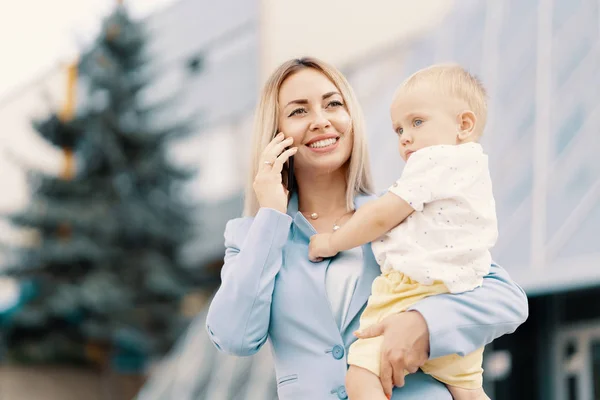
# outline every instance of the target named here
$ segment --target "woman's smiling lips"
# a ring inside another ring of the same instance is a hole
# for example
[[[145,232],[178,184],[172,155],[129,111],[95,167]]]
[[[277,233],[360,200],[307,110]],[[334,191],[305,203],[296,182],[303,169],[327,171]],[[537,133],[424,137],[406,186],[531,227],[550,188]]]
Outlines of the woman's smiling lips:
[[[312,151],[318,153],[327,153],[333,151],[338,145],[340,136],[336,134],[323,134],[325,135],[320,135],[313,138],[308,142],[304,145]]]

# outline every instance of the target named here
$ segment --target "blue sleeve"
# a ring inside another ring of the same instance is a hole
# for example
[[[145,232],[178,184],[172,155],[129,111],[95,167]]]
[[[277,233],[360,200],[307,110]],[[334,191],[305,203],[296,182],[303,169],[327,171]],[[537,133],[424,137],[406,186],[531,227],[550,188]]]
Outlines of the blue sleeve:
[[[489,274],[484,277],[483,285],[475,290],[459,294],[447,294],[432,296],[421,301],[409,309],[421,312],[427,323],[430,337],[430,358],[436,358],[450,354],[465,355],[492,342],[496,338],[513,332],[528,318],[528,305],[527,298],[523,290],[511,280],[507,272],[497,265],[492,265]]]
[[[206,321],[207,329],[210,338],[217,348],[228,353],[240,356],[248,356],[256,353],[266,341],[269,326],[272,296],[276,276],[281,268],[283,249],[287,240],[292,220],[290,216],[271,209],[261,208],[254,218],[243,218],[230,221],[225,229],[225,244],[226,250],[224,264],[221,274],[221,285],[213,298],[209,308]]]

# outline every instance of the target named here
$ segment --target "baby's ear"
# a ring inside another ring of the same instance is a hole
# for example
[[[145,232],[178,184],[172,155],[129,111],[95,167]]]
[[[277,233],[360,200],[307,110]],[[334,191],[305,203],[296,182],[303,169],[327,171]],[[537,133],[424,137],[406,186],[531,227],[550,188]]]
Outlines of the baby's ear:
[[[457,137],[460,142],[467,141],[476,137],[475,130],[477,119],[475,115],[472,111],[466,110],[457,115],[458,128]]]

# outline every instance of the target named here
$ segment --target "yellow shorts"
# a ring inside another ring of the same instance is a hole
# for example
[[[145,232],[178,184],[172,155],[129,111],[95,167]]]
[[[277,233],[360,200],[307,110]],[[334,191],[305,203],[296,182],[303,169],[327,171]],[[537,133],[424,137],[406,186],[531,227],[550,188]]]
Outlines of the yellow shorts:
[[[371,295],[360,320],[360,330],[379,322],[388,316],[402,312],[426,297],[450,292],[442,282],[435,281],[433,285],[424,285],[409,278],[397,271],[391,271],[383,274],[373,281]],[[482,388],[482,375],[483,347],[463,357],[455,354],[427,361],[421,368],[426,373],[438,380],[448,385],[468,389]],[[359,339],[350,346],[348,357],[349,364],[364,368],[379,376],[380,370],[380,355],[383,336],[366,339]]]

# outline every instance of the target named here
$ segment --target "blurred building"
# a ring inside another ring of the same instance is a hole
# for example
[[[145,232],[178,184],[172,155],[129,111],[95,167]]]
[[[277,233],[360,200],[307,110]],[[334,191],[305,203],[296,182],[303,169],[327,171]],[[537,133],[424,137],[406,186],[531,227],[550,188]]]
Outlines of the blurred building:
[[[255,3],[231,0],[214,3],[203,1],[180,0],[165,10],[149,17],[146,22],[150,34],[148,50],[152,68],[157,71],[156,79],[148,90],[148,102],[171,99],[173,114],[157,116],[157,120],[191,118],[197,122],[198,134],[177,144],[173,150],[173,156],[178,162],[199,167],[199,175],[186,189],[184,196],[191,204],[201,203],[198,225],[197,239],[184,251],[190,265],[202,265],[222,258],[223,249],[222,230],[226,221],[240,214],[242,204],[241,189],[246,176],[242,173],[247,155],[245,149],[248,138],[242,133],[251,131],[252,113],[258,89],[259,48],[258,33],[258,8]]]
[[[600,399],[600,163],[596,162],[600,147],[600,2],[596,0],[462,1],[398,1],[374,0],[349,7],[347,2],[307,0],[300,4],[274,0],[213,2],[182,0],[147,20],[154,39],[149,50],[160,72],[148,100],[172,97],[180,104],[174,117],[194,116],[200,122],[199,134],[172,150],[177,160],[199,166],[201,173],[185,194],[190,202],[202,202],[197,239],[185,252],[191,266],[219,265],[222,255],[222,233],[226,220],[240,214],[253,109],[262,81],[278,63],[293,56],[314,55],[329,61],[344,70],[357,92],[366,115],[376,186],[382,191],[400,175],[402,168],[388,114],[393,93],[398,84],[415,70],[436,62],[457,61],[481,77],[490,94],[490,114],[483,144],[489,154],[500,225],[500,238],[493,256],[530,295],[530,319],[514,334],[497,340],[486,351],[486,382],[488,392],[493,399]],[[217,354],[203,335],[201,313],[174,353],[154,375],[140,400],[169,399],[176,387],[182,400],[208,399],[259,398],[273,394],[272,373],[251,374],[251,370],[270,371],[268,351],[250,360],[236,360]],[[0,103],[0,120],[4,118],[9,102]],[[235,381],[223,381],[224,376],[236,377]]]
[[[378,189],[383,190],[401,174],[402,164],[396,152],[396,138],[391,129],[388,111],[394,90],[403,79],[419,68],[438,62],[454,61],[463,65],[483,79],[490,95],[490,116],[483,143],[490,156],[501,232],[494,257],[530,295],[530,319],[514,334],[500,339],[486,349],[486,388],[493,399],[600,399],[600,271],[600,168],[594,157],[600,149],[600,93],[600,6],[596,0],[549,0],[493,2],[474,1],[440,2],[375,1],[352,7],[341,1],[320,2],[308,0],[301,7],[272,0],[260,2],[260,82],[280,62],[291,57],[311,54],[328,60],[342,68],[354,86],[366,114],[375,180]],[[239,131],[238,140],[245,140],[248,131]]]
[[[500,238],[493,256],[528,293],[530,300],[530,319],[514,334],[500,339],[487,349],[486,368],[489,395],[495,399],[600,399],[600,165],[597,161],[600,144],[600,5],[596,0],[551,0],[488,2],[463,0],[454,4],[437,25],[396,43],[348,60],[345,71],[356,89],[365,110],[376,182],[379,188],[386,188],[399,174],[401,165],[395,149],[388,111],[396,84],[416,70],[436,62],[456,61],[482,78],[490,93],[490,117],[482,144],[489,154],[500,225]]]

